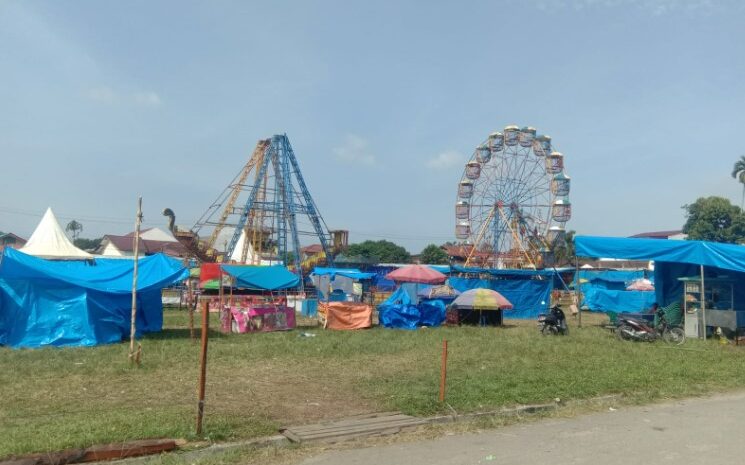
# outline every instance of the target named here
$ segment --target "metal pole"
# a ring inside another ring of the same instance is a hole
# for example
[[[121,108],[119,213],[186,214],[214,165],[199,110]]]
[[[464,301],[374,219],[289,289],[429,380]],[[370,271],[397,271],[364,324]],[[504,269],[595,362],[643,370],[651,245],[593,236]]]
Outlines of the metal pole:
[[[703,337],[706,341],[707,336],[706,317],[705,289],[704,266],[702,265],[700,266],[701,288],[701,301],[702,321]]]
[[[142,197],[138,197],[138,206],[135,223],[134,246],[133,278],[132,287],[131,315],[130,338],[130,344],[129,357],[130,363],[136,361],[139,363],[139,360],[135,360],[135,350],[134,348],[136,329],[137,297],[138,262],[140,234],[140,227],[143,215],[142,214]]]
[[[208,343],[209,319],[209,302],[205,300],[202,311],[201,345],[200,364],[200,370],[198,392],[198,407],[196,425],[196,435],[201,437],[204,412],[205,398],[206,374],[207,355]]]
[[[448,344],[446,339],[443,339],[442,353],[441,374],[440,384],[439,399],[440,403],[444,402],[445,398],[446,384],[447,366]]]

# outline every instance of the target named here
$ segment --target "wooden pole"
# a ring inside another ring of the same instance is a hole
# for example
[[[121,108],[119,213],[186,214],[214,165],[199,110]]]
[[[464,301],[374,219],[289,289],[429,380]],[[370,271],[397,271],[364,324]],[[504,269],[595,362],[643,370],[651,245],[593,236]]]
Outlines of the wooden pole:
[[[578,328],[582,328],[582,311],[579,299],[580,280],[579,273],[578,259],[575,254],[575,287],[574,291],[575,295],[575,299],[573,299],[577,302],[578,322]]]
[[[209,303],[206,299],[202,308],[201,348],[200,357],[200,370],[198,392],[198,406],[196,424],[196,435],[201,437],[202,433],[205,399],[206,377],[207,354],[208,344],[209,318]]]
[[[135,356],[135,349],[134,349],[136,329],[137,297],[138,262],[140,232],[140,228],[143,215],[142,214],[142,197],[138,197],[138,206],[135,223],[134,246],[134,259],[133,276],[132,291],[131,314],[130,341],[129,359],[131,363],[136,361],[139,366],[139,356]]]
[[[701,292],[700,296],[701,300],[702,322],[703,337],[706,341],[707,336],[706,317],[706,310],[705,289],[704,266],[702,265],[700,266],[701,288]]]
[[[445,398],[446,385],[447,367],[448,344],[446,339],[443,339],[442,353],[441,374],[439,396],[439,402],[444,402]]]

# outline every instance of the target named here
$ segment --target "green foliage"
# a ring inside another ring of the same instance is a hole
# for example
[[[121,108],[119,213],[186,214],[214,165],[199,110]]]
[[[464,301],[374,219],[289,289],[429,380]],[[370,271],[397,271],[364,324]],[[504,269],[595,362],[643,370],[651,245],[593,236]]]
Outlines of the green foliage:
[[[721,197],[711,196],[713,197],[700,198],[694,203],[683,207],[686,211],[687,219],[682,231],[688,235],[688,239],[730,243],[740,243],[745,242],[745,214],[741,208],[731,204],[729,200]]]
[[[74,219],[67,223],[65,230],[71,234],[74,241],[78,239],[80,233],[83,229],[83,225],[75,220]]]
[[[564,240],[553,245],[553,249],[555,257],[555,262],[556,266],[574,266],[575,262],[575,248],[574,241],[575,231],[571,230],[566,232]]]
[[[409,252],[404,248],[386,240],[373,241],[368,240],[361,243],[349,245],[346,255],[352,257],[362,257],[368,259],[374,259],[379,262],[392,263],[409,263],[411,259]]]
[[[79,248],[87,251],[94,250],[98,249],[104,237],[92,239],[82,238],[78,238],[74,240],[74,245]]]
[[[447,254],[443,249],[439,247],[434,244],[428,244],[422,251],[420,255],[420,262],[424,264],[449,264],[449,258]]]
[[[741,183],[745,184],[745,155],[740,157],[740,159],[734,164],[733,169],[731,174],[732,178],[737,179]]]

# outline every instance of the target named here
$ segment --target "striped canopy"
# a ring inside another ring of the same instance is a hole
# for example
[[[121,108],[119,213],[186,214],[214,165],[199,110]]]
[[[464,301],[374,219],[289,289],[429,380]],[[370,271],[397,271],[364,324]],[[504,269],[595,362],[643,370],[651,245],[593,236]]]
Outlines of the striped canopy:
[[[476,310],[495,310],[512,309],[513,306],[506,298],[496,291],[490,289],[480,288],[468,290],[464,292],[453,301],[453,306],[459,309]]]

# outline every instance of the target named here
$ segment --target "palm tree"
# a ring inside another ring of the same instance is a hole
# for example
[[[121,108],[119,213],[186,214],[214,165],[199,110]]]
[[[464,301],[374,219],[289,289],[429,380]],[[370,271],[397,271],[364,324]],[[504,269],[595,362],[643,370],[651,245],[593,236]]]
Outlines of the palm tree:
[[[745,208],[745,154],[733,165],[733,170],[731,174],[733,178],[738,180],[743,186],[743,191],[741,203],[741,209]]]
[[[83,225],[75,220],[71,220],[66,226],[66,231],[70,233],[73,239],[73,244],[78,238],[80,233],[83,229]]]

